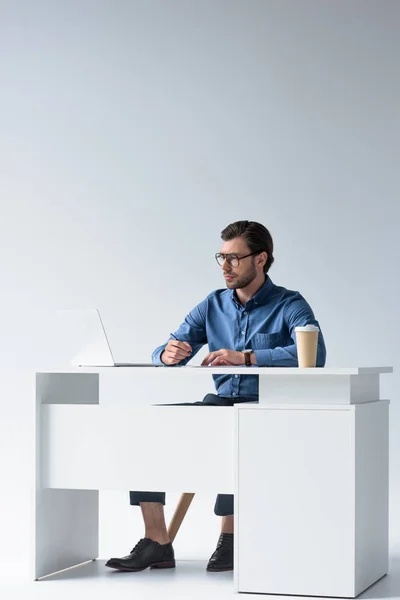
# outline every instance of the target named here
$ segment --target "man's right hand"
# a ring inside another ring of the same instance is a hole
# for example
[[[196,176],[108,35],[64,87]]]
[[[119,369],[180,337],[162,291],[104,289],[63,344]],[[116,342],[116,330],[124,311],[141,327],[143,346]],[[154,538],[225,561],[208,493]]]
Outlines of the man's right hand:
[[[182,342],[175,340],[170,340],[161,355],[161,360],[164,364],[168,365],[172,365],[177,364],[181,361],[189,357],[192,353],[192,349],[190,345],[186,342]]]

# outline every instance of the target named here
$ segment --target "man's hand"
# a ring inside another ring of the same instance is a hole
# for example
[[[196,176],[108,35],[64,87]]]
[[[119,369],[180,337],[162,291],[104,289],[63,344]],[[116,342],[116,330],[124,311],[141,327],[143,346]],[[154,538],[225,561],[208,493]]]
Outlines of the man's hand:
[[[186,342],[182,342],[175,340],[170,340],[161,355],[161,360],[164,364],[168,365],[172,365],[177,364],[182,360],[190,356],[192,352],[192,347]]]
[[[223,349],[209,353],[206,356],[200,366],[221,366],[244,365],[245,363],[245,358],[243,353],[239,351],[228,350],[226,349]]]

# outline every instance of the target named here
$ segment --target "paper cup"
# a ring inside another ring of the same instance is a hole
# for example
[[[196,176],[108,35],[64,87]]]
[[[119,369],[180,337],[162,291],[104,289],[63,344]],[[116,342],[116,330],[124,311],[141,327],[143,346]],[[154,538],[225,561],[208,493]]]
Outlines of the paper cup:
[[[296,327],[295,329],[298,361],[298,368],[305,368],[316,367],[316,363],[318,342],[318,338],[319,328],[314,325],[307,325],[303,327]]]

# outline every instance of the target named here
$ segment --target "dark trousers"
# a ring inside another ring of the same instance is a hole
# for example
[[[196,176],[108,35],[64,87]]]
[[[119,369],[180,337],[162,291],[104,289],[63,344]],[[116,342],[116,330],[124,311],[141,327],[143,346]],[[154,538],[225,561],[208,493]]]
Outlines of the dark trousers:
[[[181,405],[202,406],[206,405],[223,406],[232,406],[237,403],[250,402],[257,401],[257,398],[250,398],[238,397],[236,398],[219,396],[215,394],[207,394],[201,402],[187,403],[179,403],[173,405]],[[134,491],[130,491],[130,504],[137,506],[142,502],[158,502],[165,505],[166,492]],[[234,512],[234,496],[231,494],[218,494],[216,500],[214,508],[214,513],[219,516],[223,516],[232,515]]]

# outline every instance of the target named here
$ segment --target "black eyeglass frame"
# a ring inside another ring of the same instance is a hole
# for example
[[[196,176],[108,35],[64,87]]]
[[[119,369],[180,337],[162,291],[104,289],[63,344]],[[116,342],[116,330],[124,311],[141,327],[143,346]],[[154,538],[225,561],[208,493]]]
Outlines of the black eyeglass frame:
[[[233,253],[224,254],[222,253],[217,253],[215,254],[215,258],[219,266],[222,266],[223,263],[226,259],[230,266],[233,266],[230,261],[233,257],[237,259],[238,263],[236,266],[239,266],[241,260],[250,256],[257,255],[255,254],[259,254],[263,251],[257,251],[243,256],[238,256],[237,254]],[[222,263],[219,263],[218,257],[223,257],[223,259]]]

